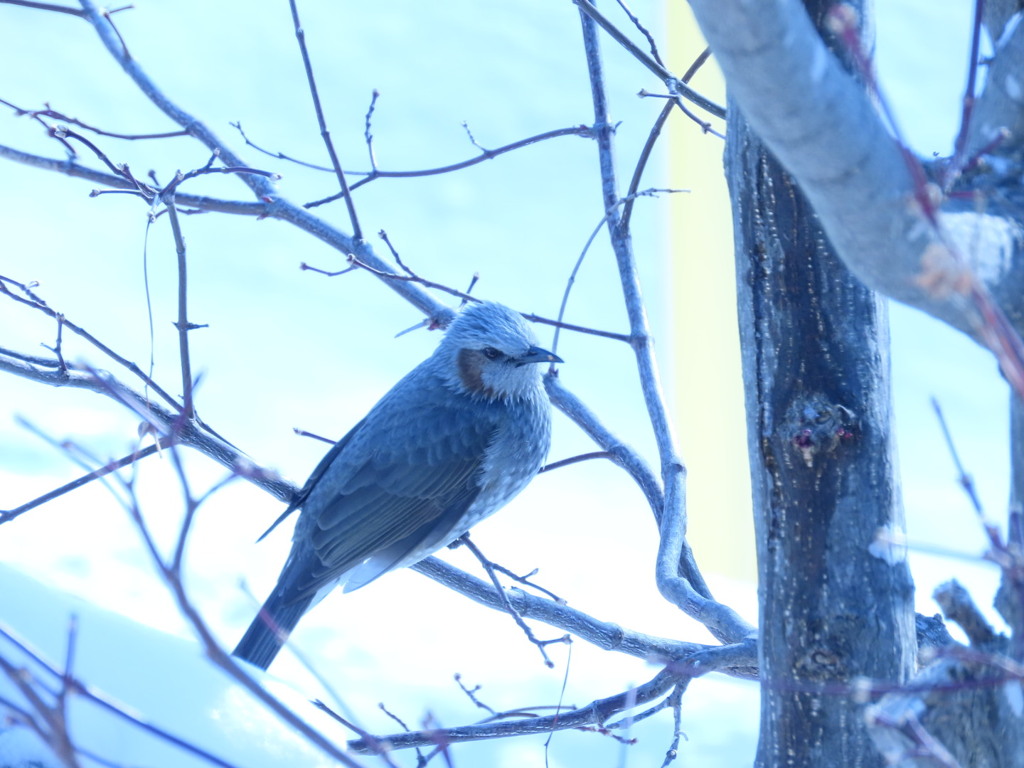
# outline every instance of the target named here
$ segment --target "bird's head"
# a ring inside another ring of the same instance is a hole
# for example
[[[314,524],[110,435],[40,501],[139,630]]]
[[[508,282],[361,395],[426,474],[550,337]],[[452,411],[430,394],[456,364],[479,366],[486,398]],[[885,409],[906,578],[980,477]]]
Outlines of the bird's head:
[[[525,397],[535,392],[540,384],[541,373],[537,363],[563,361],[556,355],[539,347],[531,328],[520,314],[502,305],[490,301],[469,306],[459,313],[448,329],[436,353],[443,359],[446,378],[455,389],[490,398]]]

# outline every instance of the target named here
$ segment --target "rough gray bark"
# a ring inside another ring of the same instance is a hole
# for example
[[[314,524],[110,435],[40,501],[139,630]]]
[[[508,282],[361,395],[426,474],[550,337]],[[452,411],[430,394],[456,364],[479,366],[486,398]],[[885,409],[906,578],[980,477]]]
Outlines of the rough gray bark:
[[[837,260],[799,188],[768,154],[731,104],[726,159],[734,204],[738,291],[759,566],[762,693],[762,716],[758,766],[881,765],[851,689],[858,678],[904,682],[912,671],[915,649],[911,583],[905,561],[875,541],[879,531],[902,530],[902,512],[894,484],[890,428],[886,316],[882,304]]]
[[[872,743],[854,687],[860,678],[904,682],[912,673],[916,648],[910,574],[903,556],[879,540],[879,533],[903,530],[902,512],[894,476],[890,412],[887,316],[882,303],[840,261],[801,190],[748,127],[739,106],[730,101],[725,159],[734,211],[739,311],[759,570],[762,694],[758,766],[875,766],[885,762]]]

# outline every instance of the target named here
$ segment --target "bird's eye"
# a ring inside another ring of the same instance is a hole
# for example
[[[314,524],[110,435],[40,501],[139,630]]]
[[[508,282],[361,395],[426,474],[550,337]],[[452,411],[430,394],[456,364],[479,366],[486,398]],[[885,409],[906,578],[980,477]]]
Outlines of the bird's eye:
[[[485,347],[482,351],[482,353],[487,359],[492,360],[496,360],[501,358],[504,356],[502,352],[492,347]]]

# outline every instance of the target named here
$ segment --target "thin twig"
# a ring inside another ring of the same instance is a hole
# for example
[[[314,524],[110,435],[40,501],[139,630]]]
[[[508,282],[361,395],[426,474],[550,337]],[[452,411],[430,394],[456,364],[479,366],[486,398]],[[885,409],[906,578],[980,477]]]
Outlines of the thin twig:
[[[613,454],[607,451],[596,451],[570,457],[553,462],[549,462],[542,467],[539,472],[545,472],[550,471],[581,462],[600,458],[609,459],[614,459]]]
[[[680,78],[682,82],[689,83],[690,81],[711,56],[711,51],[710,47],[706,47],[691,64],[682,77]]]
[[[931,401],[945,441],[957,471],[959,483],[967,495],[978,517],[984,519],[984,514],[983,508],[971,475],[965,469],[960,458],[940,405],[936,398],[932,396]]]
[[[183,405],[182,414],[187,420],[194,416],[193,390],[188,334],[195,327],[188,321],[187,304],[188,293],[187,282],[187,254],[175,205],[175,199],[173,187],[161,195],[170,219],[177,257],[178,291],[177,295],[178,317],[176,324],[179,342],[179,359],[182,382]]]
[[[652,35],[647,28],[643,26],[639,19],[630,9],[623,0],[617,0],[618,4],[636,28],[647,40],[650,50],[651,55],[658,64],[665,66],[658,51],[656,43]]]
[[[62,327],[66,327],[87,341],[106,356],[121,365],[138,378],[170,406],[178,411],[182,408],[181,404],[164,390],[137,365],[118,354],[80,326],[68,320],[66,315],[51,308],[44,300],[40,298],[28,284],[0,275],[0,294],[55,319],[59,317]],[[17,295],[8,288],[8,284],[16,288],[26,296]],[[60,372],[66,375],[69,369],[64,365]]]
[[[540,571],[536,568],[524,575],[520,575],[501,565],[496,563],[491,563],[494,570],[505,575],[505,576],[544,595],[555,602],[561,604],[567,604],[567,601],[560,597],[552,591],[541,586],[530,580],[534,576]]]
[[[643,174],[658,139],[665,124],[673,109],[673,102],[667,102],[662,109],[650,132],[634,169],[633,175],[628,188],[622,213],[622,226],[628,229],[630,223],[632,210]]]
[[[673,738],[669,747],[666,751],[666,756],[662,764],[661,768],[667,768],[678,756],[678,749],[681,738],[685,736],[682,730],[682,718],[681,713],[682,695],[690,680],[685,680],[677,685],[666,701],[668,706],[671,706],[673,710]]]
[[[86,14],[80,9],[72,8],[49,3],[39,2],[35,2],[31,0],[0,0],[0,4],[7,4],[60,13],[82,17]]]
[[[398,274],[392,271],[381,270],[362,261],[353,254],[349,254],[348,259],[350,266],[365,270],[387,281],[408,282],[419,284],[425,287],[441,291],[460,298],[465,302],[479,302],[482,300],[464,292],[419,276],[403,264],[406,274]],[[521,313],[526,320],[586,334],[593,335],[625,342],[629,342],[629,337],[622,334],[572,324],[528,313]],[[347,269],[334,272],[327,272],[303,263],[300,268],[329,276],[344,275],[352,269]]]
[[[460,170],[497,157],[503,154],[546,140],[563,136],[577,136],[587,138],[591,137],[591,129],[587,126],[576,126],[574,127],[552,130],[514,142],[495,149],[487,149],[477,146],[482,152],[476,157],[444,166],[426,169],[406,171],[384,171],[377,169],[367,172],[349,172],[350,175],[363,175],[363,178],[350,185],[350,190],[353,191],[379,178],[413,178],[445,174]],[[305,204],[305,208],[309,209],[329,203],[341,198],[343,194],[337,194]],[[324,168],[317,168],[321,170],[331,170]],[[283,158],[298,162],[302,162],[287,158]],[[317,167],[302,163],[310,167]]]
[[[80,165],[71,158],[50,158],[25,152],[0,144],[0,157],[32,167],[90,181],[110,187],[115,190],[134,191],[136,186],[120,176],[106,173]],[[203,210],[249,216],[266,217],[269,213],[268,202],[254,202],[227,200],[200,195],[178,194],[176,198],[179,204]]]
[[[188,135],[187,131],[182,130],[159,133],[135,134],[128,134],[108,131],[89,124],[77,118],[70,117],[60,111],[52,109],[48,103],[43,109],[33,110],[19,107],[8,101],[0,98],[0,103],[12,108],[18,116],[41,117],[45,116],[69,124],[76,125],[97,135],[130,141],[174,138]],[[69,9],[76,15],[81,16],[83,12],[79,9]],[[0,2],[9,2],[9,0],[0,0]]]
[[[482,689],[482,685],[477,685],[470,690],[463,682],[461,674],[455,673],[454,679],[458,686],[477,707],[485,710],[493,716],[498,716],[497,711],[481,701],[475,694]]]
[[[668,102],[662,109],[651,130],[641,152],[628,188],[622,215],[622,226],[628,229],[634,203],[644,171],[665,123],[672,111],[673,102]],[[688,83],[710,55],[710,48],[706,48],[691,65],[681,79],[682,83]],[[709,124],[706,130],[710,130]]]
[[[457,543],[468,548],[478,560],[487,573],[508,614],[512,616],[529,641],[537,647],[541,654],[545,664],[549,668],[553,668],[554,664],[548,656],[544,646],[558,642],[569,642],[569,635],[545,641],[538,640],[530,628],[512,605],[496,574],[492,563],[471,540],[468,534],[464,534]]]
[[[96,372],[73,370],[61,375],[32,364],[11,360],[0,354],[0,370],[23,378],[52,386],[86,389],[106,396],[127,407],[146,422],[155,426],[158,434],[162,434],[179,419],[180,412],[167,410],[108,374],[101,375]],[[181,427],[175,437],[182,444],[195,449],[241,475],[279,500],[289,503],[298,491],[294,485],[283,480],[274,472],[260,468],[246,455],[204,423],[197,419]]]
[[[344,197],[353,231],[353,237],[357,242],[363,240],[361,229],[347,180],[339,160],[327,127],[317,88],[310,58],[305,39],[305,34],[298,15],[297,0],[289,0],[296,38],[300,49],[310,94],[312,98],[321,135],[331,160],[332,166]]]
[[[691,101],[720,119],[725,117],[725,108],[706,98],[675,77],[666,69],[644,52],[619,30],[587,0],[573,0],[582,13],[599,25],[662,82],[673,87],[677,90],[680,98]]]
[[[571,328],[563,319],[567,309],[567,303],[577,275],[590,248],[604,226],[610,222],[612,211],[606,211],[605,215],[597,224],[592,231],[574,265],[567,280],[560,307],[557,321],[550,323],[556,327],[551,351],[557,355],[561,328]],[[686,191],[671,189],[659,189],[654,188],[635,193],[631,196],[619,199],[614,207],[625,205],[642,196],[656,197],[660,193],[673,193]],[[620,336],[620,340],[633,344],[633,336]]]
[[[475,725],[415,732],[407,732],[375,737],[378,741],[387,742],[392,749],[406,749],[419,746],[435,746],[440,740],[445,744],[529,734],[548,733],[553,730],[580,729],[586,730],[593,725],[604,726],[607,720],[630,706],[641,706],[661,696],[675,684],[676,676],[662,669],[650,682],[629,690],[591,703],[575,710],[558,712],[550,716],[498,722],[487,722]],[[369,745],[361,739],[348,742],[350,749],[358,753],[370,753]]]
[[[19,506],[9,510],[0,511],[0,524],[12,521],[22,514],[63,495],[105,475],[143,459],[158,452],[170,444],[170,438],[162,437],[153,444],[132,453],[84,475],[58,488],[48,492]]]
[[[367,147],[368,155],[372,173],[377,171],[377,164],[373,144],[373,136],[371,132],[372,117],[375,109],[376,103],[380,95],[379,90],[373,89],[371,97],[371,101],[365,117],[365,126],[364,135]]]
[[[970,160],[966,155],[967,142],[970,131],[971,120],[976,98],[976,86],[978,70],[980,65],[980,46],[984,0],[975,0],[967,83],[962,101],[962,106],[959,130],[954,143],[954,155],[945,175],[943,186],[948,192]]]
[[[69,762],[73,762],[76,751],[67,728],[68,720],[67,703],[70,695],[76,692],[76,687],[73,672],[77,642],[78,619],[76,615],[69,616],[64,665],[58,690],[52,710],[53,714],[53,719],[63,737],[59,754]]]
[[[76,695],[138,729],[177,747],[211,764],[225,768],[235,768],[234,764],[228,762],[197,746],[126,710],[86,683],[61,671],[35,651],[6,625],[0,622],[0,636],[45,672],[58,680],[66,680],[65,684]],[[0,668],[5,667],[10,663],[0,656]],[[37,694],[33,694],[33,699],[42,703]]]

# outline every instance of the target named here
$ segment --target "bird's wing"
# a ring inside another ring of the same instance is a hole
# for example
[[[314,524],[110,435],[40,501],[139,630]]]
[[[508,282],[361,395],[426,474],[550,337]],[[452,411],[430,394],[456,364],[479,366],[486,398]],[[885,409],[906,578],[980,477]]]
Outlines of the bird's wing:
[[[451,396],[434,401],[406,403],[407,408],[385,407],[371,413],[346,445],[332,450],[309,480],[313,487],[306,493],[296,539],[305,538],[315,557],[305,559],[307,567],[291,574],[289,589],[297,598],[312,594],[373,556],[373,576],[361,579],[359,585],[396,566],[417,549],[429,551],[442,545],[480,491],[478,479],[484,457],[497,425],[497,415],[491,407],[462,398],[452,403]]]
[[[346,435],[336,442],[316,467],[304,485],[292,499],[288,506],[262,535],[257,539],[257,543],[261,541],[267,536],[296,509],[302,507],[312,488],[341,451],[362,426],[365,422],[365,417],[351,429]]]

